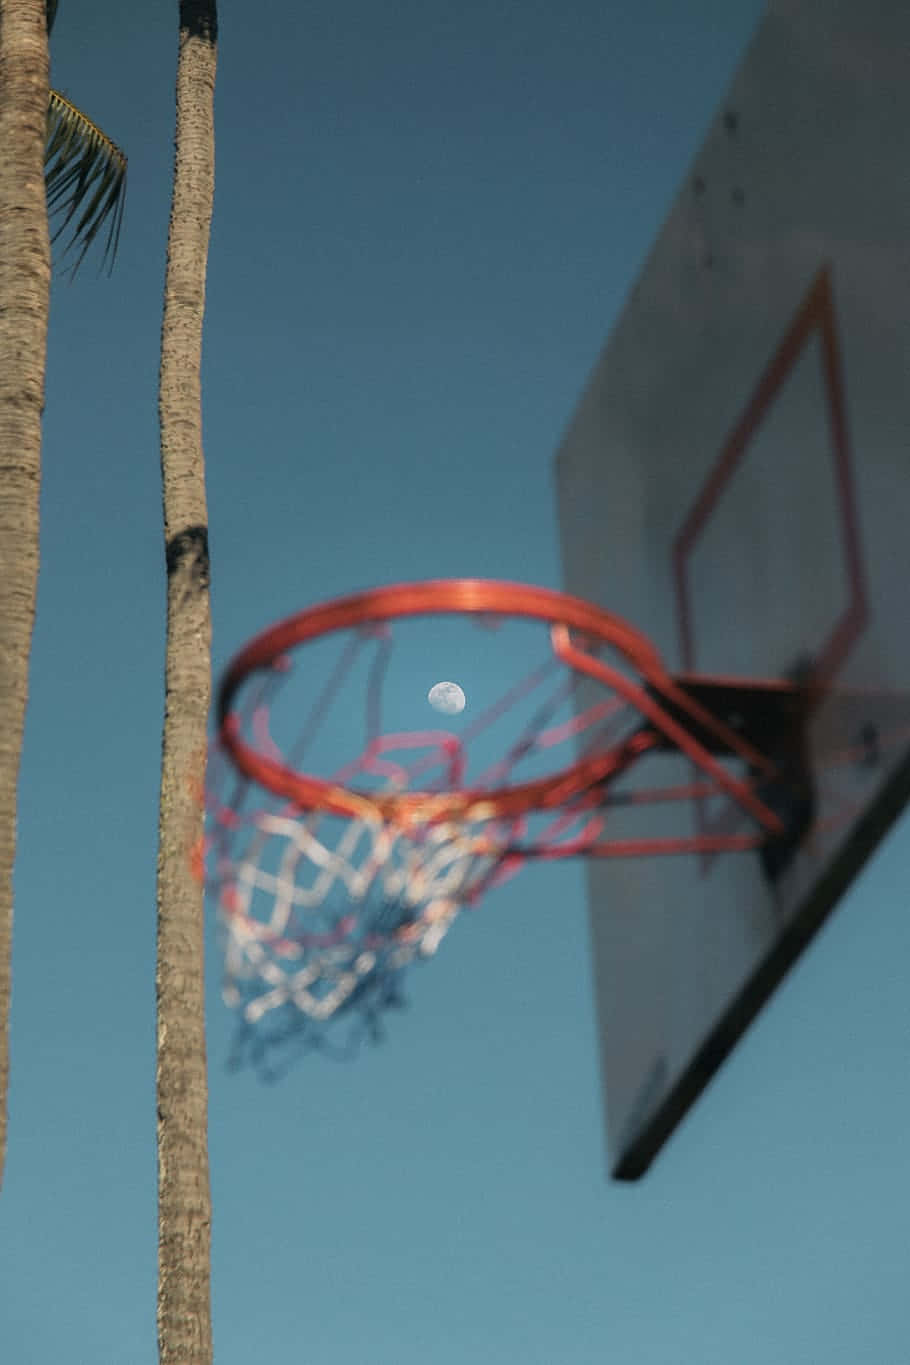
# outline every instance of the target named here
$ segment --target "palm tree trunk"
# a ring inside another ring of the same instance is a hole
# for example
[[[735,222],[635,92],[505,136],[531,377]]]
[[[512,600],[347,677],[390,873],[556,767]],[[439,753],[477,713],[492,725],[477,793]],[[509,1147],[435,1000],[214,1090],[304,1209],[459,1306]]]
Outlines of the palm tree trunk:
[[[0,325],[0,1181],[2,1185],[6,1144],[9,1061],[8,1042],[18,773],[28,691],[28,673],[39,564],[39,506],[41,466],[41,419],[43,414],[50,277],[50,250],[44,180],[44,155],[49,87],[49,74],[45,0],[0,0]]]
[[[215,0],[180,0],[175,171],[169,234],[162,332],[159,407],[167,583],[166,687],[159,827],[157,1001],[157,1068],[159,1215],[158,1343],[161,1365],[210,1365],[212,1354],[210,1295],[210,1236],[211,1210],[207,1142],[207,1084],[204,1022],[203,935],[203,890],[191,872],[189,849],[201,833],[202,813],[193,789],[204,781],[207,724],[211,691],[209,571],[201,405],[201,346],[207,257],[214,188],[213,100],[216,62],[217,13]]]

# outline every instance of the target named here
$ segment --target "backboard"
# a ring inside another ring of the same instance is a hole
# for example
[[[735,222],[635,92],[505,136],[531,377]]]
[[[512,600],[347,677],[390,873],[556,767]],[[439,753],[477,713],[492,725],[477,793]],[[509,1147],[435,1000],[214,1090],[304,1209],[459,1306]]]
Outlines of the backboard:
[[[571,419],[555,463],[565,589],[622,614],[653,638],[672,672],[811,679],[822,689],[808,728],[813,812],[803,839],[779,867],[750,854],[587,863],[610,1170],[617,1179],[639,1177],[845,890],[910,796],[910,383],[910,178],[901,171],[910,158],[910,8],[898,1],[840,0],[827,4],[780,0],[769,8]],[[716,801],[693,806],[690,819],[701,829],[729,827],[734,812]]]

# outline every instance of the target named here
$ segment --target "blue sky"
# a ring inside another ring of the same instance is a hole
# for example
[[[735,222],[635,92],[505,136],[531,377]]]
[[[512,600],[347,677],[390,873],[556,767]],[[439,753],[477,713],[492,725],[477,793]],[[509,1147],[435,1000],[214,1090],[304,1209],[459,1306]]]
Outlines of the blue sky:
[[[583,875],[579,866],[529,868],[456,926],[434,961],[409,976],[407,1011],[392,1018],[385,1043],[343,1066],[314,1057],[273,1087],[226,1069],[233,1020],[221,1001],[213,923],[208,936],[215,1348],[219,1365],[266,1359],[548,1365],[792,1365],[906,1361],[907,998],[909,825],[905,819],[641,1184],[610,1185],[605,1166]],[[454,575],[503,577],[561,586],[550,461],[579,392],[763,8],[751,0],[422,4],[337,0],[305,6],[222,6],[217,101],[217,192],[209,272],[204,381],[216,671],[246,638],[279,616],[342,592],[404,579]],[[108,281],[87,261],[75,285],[54,284],[49,351],[40,591],[20,800],[9,1157],[0,1218],[0,1344],[15,1365],[150,1365],[155,1359],[154,905],[164,614],[156,403],[159,328],[172,153],[177,8],[63,2],[53,38],[53,80],[127,149],[131,182],[118,265]]]

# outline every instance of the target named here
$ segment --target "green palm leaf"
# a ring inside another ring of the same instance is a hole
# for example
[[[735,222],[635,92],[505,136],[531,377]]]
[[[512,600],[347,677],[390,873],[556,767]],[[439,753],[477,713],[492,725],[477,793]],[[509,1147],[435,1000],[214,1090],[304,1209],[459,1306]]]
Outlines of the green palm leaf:
[[[127,160],[122,151],[85,115],[63,95],[51,90],[49,98],[45,158],[45,176],[49,216],[65,215],[50,240],[56,241],[82,210],[72,229],[72,237],[63,254],[81,245],[81,251],[70,272],[73,277],[100,229],[108,222],[108,234],[102,264],[109,260],[112,269],[118,243],[125,199]]]

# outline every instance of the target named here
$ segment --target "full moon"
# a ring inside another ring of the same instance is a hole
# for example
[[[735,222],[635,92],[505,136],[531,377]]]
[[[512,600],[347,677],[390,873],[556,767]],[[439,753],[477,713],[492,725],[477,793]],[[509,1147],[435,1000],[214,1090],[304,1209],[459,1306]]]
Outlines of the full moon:
[[[440,681],[431,688],[428,694],[428,699],[431,705],[438,711],[444,714],[451,715],[458,714],[465,708],[466,700],[465,694],[459,685],[450,681]]]

